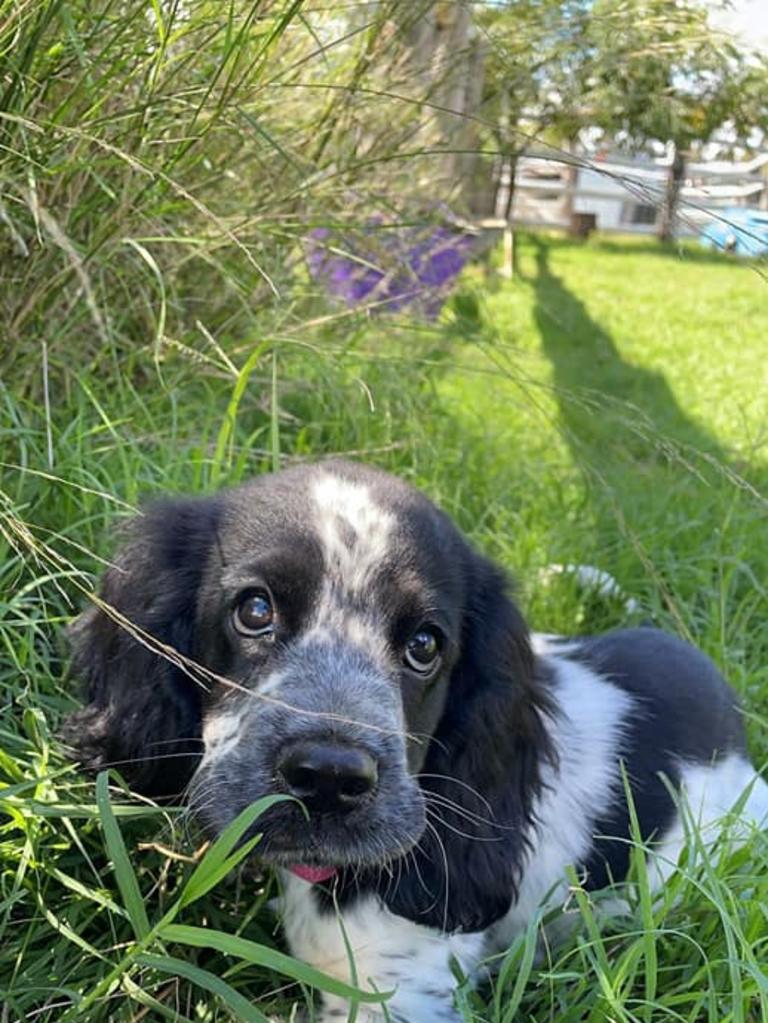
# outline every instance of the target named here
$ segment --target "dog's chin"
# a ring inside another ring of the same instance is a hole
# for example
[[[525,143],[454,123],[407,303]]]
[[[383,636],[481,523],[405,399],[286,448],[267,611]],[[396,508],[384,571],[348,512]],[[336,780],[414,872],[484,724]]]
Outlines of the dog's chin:
[[[253,854],[256,859],[269,866],[291,869],[297,866],[312,869],[376,868],[388,865],[406,855],[421,840],[426,828],[426,805],[420,789],[411,783],[402,787],[389,799],[378,799],[346,815],[309,815],[293,800],[274,804],[259,817],[243,837],[244,841],[259,835]],[[200,787],[191,802],[195,816],[207,835],[215,839],[246,806],[239,799],[235,802],[205,800],[205,788]],[[256,799],[261,797],[254,785]]]
[[[388,833],[378,832],[367,841],[364,837],[353,840],[349,834],[340,834],[338,829],[317,829],[308,835],[296,836],[286,842],[288,836],[264,834],[254,853],[267,865],[286,869],[302,877],[301,871],[328,871],[333,872],[347,868],[362,869],[373,869],[391,864],[407,854],[419,841],[424,831],[423,825],[407,829],[393,829]]]

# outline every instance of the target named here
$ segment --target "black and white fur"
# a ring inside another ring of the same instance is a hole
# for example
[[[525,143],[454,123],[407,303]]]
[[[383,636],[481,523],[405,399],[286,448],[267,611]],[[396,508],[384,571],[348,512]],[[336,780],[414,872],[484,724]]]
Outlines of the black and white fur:
[[[287,752],[309,749],[367,764],[366,792],[306,814],[292,801],[277,804],[258,821],[260,855],[283,875],[285,928],[292,953],[328,973],[350,980],[349,941],[358,984],[395,992],[387,1007],[392,1021],[454,1021],[452,955],[469,972],[523,929],[547,893],[565,894],[565,867],[574,865],[594,889],[626,875],[630,832],[621,765],[626,768],[643,837],[654,842],[653,875],[659,884],[673,870],[685,836],[681,810],[668,785],[681,792],[696,822],[706,830],[746,792],[743,819],[763,823],[768,817],[768,787],[748,761],[737,697],[705,655],[678,639],[646,627],[569,641],[531,637],[507,590],[503,574],[470,546],[442,512],[404,482],[365,466],[333,460],[261,477],[211,498],[162,502],[137,519],[102,588],[104,605],[84,613],[74,627],[75,671],[86,684],[89,704],[68,721],[67,736],[82,763],[93,770],[115,763],[139,791],[159,797],[186,793],[204,826],[215,835],[249,803],[267,793],[296,791],[284,765]],[[439,648],[428,674],[406,660],[406,650],[433,643]],[[243,604],[247,607],[273,617],[262,635],[243,634]],[[332,879],[313,885],[292,872],[297,866],[336,869]],[[324,997],[322,1021],[346,1019],[348,1006],[336,997]],[[384,1020],[379,1009],[360,1009],[360,1023]]]

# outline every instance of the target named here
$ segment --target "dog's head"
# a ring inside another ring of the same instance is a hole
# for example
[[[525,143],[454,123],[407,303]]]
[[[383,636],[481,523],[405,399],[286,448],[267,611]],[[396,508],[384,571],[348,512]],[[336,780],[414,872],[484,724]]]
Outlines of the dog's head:
[[[158,504],[134,522],[129,538],[105,579],[101,597],[114,611],[92,608],[74,626],[75,671],[88,682],[90,706],[70,719],[66,736],[91,769],[116,764],[141,792],[172,796],[190,782],[188,796],[204,826],[216,834],[253,800],[273,792],[295,795],[303,804],[280,802],[258,821],[261,856],[315,881],[347,869],[375,871],[400,858],[396,908],[417,919],[468,928],[488,922],[513,887],[515,830],[529,812],[547,739],[540,715],[547,701],[534,672],[525,624],[504,591],[503,575],[469,546],[447,517],[422,495],[394,477],[363,466],[336,461],[284,470],[208,499]],[[424,894],[404,879],[412,866],[414,875],[444,869],[445,898]],[[448,886],[472,871],[462,884],[466,897],[448,907]],[[500,892],[489,909],[488,886]]]

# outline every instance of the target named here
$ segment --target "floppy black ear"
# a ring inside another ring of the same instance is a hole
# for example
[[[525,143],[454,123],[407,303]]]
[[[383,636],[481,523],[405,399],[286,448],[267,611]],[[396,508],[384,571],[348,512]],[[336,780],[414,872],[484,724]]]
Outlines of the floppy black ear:
[[[161,798],[180,794],[194,770],[201,748],[201,724],[200,685],[178,666],[137,639],[128,627],[98,607],[92,607],[79,617],[70,630],[74,651],[72,674],[83,683],[88,704],[66,720],[61,737],[73,748],[73,757],[92,772],[114,765],[138,792]],[[218,507],[214,499],[158,503],[130,524],[127,540],[104,577],[100,595],[124,619],[158,641],[186,656],[192,656],[197,595],[206,558],[217,528]]]
[[[427,801],[429,826],[417,849],[403,861],[403,873],[389,902],[395,911],[415,921],[447,930],[477,931],[487,928],[507,911],[516,890],[526,846],[524,834],[531,817],[534,798],[541,789],[541,765],[553,755],[544,719],[553,710],[544,680],[539,678],[524,619],[507,594],[504,575],[487,560],[472,555],[470,574],[471,594],[466,618],[462,652],[451,678],[445,712],[432,740],[420,780]]]

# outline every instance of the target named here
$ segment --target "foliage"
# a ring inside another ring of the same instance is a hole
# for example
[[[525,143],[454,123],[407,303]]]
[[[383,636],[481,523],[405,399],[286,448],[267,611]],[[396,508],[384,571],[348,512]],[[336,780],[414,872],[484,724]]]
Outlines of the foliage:
[[[205,339],[245,339],[281,331],[301,317],[317,291],[307,279],[302,241],[314,227],[365,223],[375,211],[399,219],[417,219],[437,161],[424,158],[418,179],[407,159],[422,116],[417,85],[409,72],[394,0],[338,15],[329,7],[304,11],[301,0],[236,0],[225,8],[204,0],[147,5],[139,0],[47,0],[11,6],[0,23],[0,52],[4,56],[0,108],[0,318],[4,339],[0,368],[6,370],[48,342],[54,370],[58,359],[76,351],[79,360],[101,369],[111,353],[151,342],[160,361],[171,351],[194,349]],[[37,372],[30,361],[26,382],[34,388]]]
[[[590,3],[580,0],[517,0],[480,7],[475,16],[485,41],[481,111],[486,135],[496,155],[495,210],[506,221],[503,275],[511,277],[515,263],[512,223],[518,160],[526,149],[541,148],[544,138],[570,149],[585,121],[581,104],[592,57],[583,44],[590,15]],[[572,204],[572,189],[566,189],[566,204]],[[574,183],[573,168],[569,176]],[[554,156],[563,154],[552,149]]]
[[[488,5],[477,13],[478,24],[486,39],[485,76],[482,111],[502,152],[521,152],[551,127],[560,138],[572,138],[584,124],[582,107],[587,77],[591,68],[591,52],[585,45],[590,17],[590,4],[584,0],[516,0],[511,2]]]
[[[763,54],[743,46],[711,25],[711,7],[694,0],[568,0],[519,0],[485,6],[476,18],[488,41],[482,111],[495,146],[511,166],[523,150],[546,139],[569,149],[582,128],[601,128],[631,147],[642,148],[652,141],[671,145],[680,158],[671,170],[677,191],[684,172],[683,159],[719,135],[724,136],[733,148],[759,145],[768,129],[768,64]],[[666,225],[670,228],[674,210],[667,212]],[[665,201],[676,203],[676,193]]]
[[[716,132],[727,125],[736,140],[746,145],[754,132],[768,129],[768,101],[764,91],[768,76],[764,60],[716,29],[710,23],[710,10],[692,0],[644,0],[640,4],[617,0],[596,0],[589,30],[595,50],[597,82],[591,99],[596,123],[624,132],[631,141],[642,143],[649,139],[673,143],[684,152],[709,141]]]
[[[761,143],[768,130],[768,61],[711,26],[709,9],[695,0],[643,0],[639,3],[622,0],[596,0],[590,20],[590,39],[594,55],[594,77],[586,98],[595,124],[622,135],[630,144],[643,145],[652,140],[670,144],[673,156],[660,235],[665,239],[672,235],[677,194],[684,175],[684,162],[695,148],[701,148],[721,132],[735,145],[746,147]]]

